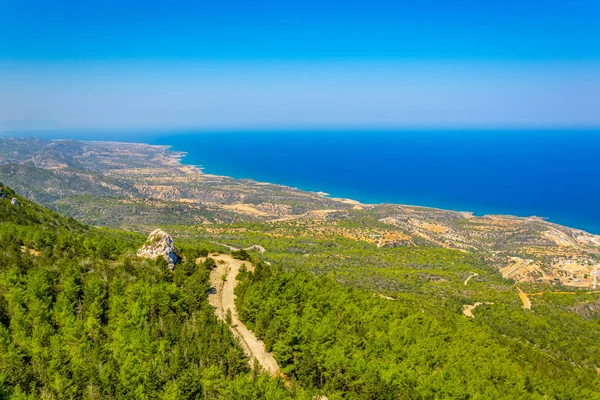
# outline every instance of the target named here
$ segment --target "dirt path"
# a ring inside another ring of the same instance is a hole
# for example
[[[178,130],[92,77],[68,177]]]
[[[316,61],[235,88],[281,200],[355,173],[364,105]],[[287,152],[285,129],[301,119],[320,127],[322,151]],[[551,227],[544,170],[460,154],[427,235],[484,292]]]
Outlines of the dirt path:
[[[260,340],[239,320],[237,311],[234,304],[235,297],[234,290],[238,283],[236,277],[242,264],[245,264],[249,270],[253,270],[251,263],[235,259],[228,255],[221,254],[216,256],[211,256],[217,262],[217,266],[210,274],[211,288],[208,298],[209,304],[214,307],[215,313],[219,319],[226,321],[227,310],[231,310],[231,318],[232,322],[230,328],[233,334],[240,339],[241,344],[245,353],[249,357],[249,361],[251,368],[254,364],[255,358],[262,368],[272,376],[280,376],[280,369],[272,353],[267,352],[264,343]],[[222,280],[224,275],[227,280]],[[200,261],[205,260],[201,257]]]
[[[527,261],[517,257],[511,257],[511,260],[515,262],[514,263],[510,268],[509,270],[503,273],[503,278],[507,278],[512,274],[523,267],[530,265],[531,264]]]
[[[478,276],[480,275],[477,273],[473,273],[464,281],[464,285],[466,286],[471,278]]]
[[[531,310],[531,302],[527,294],[521,290],[517,285],[516,287],[519,293],[518,294],[523,304],[523,308],[526,309]]]
[[[462,311],[464,316],[469,317],[474,319],[475,317],[472,311],[476,308],[481,305],[492,305],[495,303],[491,302],[477,302],[472,305],[463,305],[463,311]]]

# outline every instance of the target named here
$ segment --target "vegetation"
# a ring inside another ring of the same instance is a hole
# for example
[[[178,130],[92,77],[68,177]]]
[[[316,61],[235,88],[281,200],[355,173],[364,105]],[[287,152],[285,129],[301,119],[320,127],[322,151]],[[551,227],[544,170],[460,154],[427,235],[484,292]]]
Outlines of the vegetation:
[[[137,231],[146,231],[165,225],[211,226],[226,223],[253,222],[266,228],[273,236],[284,235],[288,239],[323,238],[332,234],[338,237],[375,244],[379,247],[434,247],[479,253],[497,268],[506,271],[515,267],[513,278],[522,281],[592,287],[591,271],[600,259],[600,245],[595,238],[578,230],[550,223],[539,218],[522,218],[506,216],[473,216],[465,213],[421,207],[388,204],[362,205],[288,187],[202,174],[192,167],[178,164],[182,153],[169,151],[163,146],[130,143],[66,141],[54,141],[31,138],[0,138],[0,180],[8,183],[26,197],[61,213],[92,225],[116,227]],[[516,268],[523,263],[529,265],[525,268]]]
[[[316,398],[324,394],[328,399],[543,398],[600,399],[600,380],[596,368],[600,366],[600,294],[532,283],[519,286],[532,295],[533,310],[523,310],[513,281],[501,278],[491,252],[469,248],[469,252],[448,249],[420,236],[405,236],[402,228],[379,221],[389,213],[382,208],[380,216],[364,210],[339,211],[320,219],[208,224],[203,227],[179,225],[216,212],[205,205],[194,207],[194,215],[184,203],[147,197],[87,197],[84,185],[66,199],[61,194],[52,197],[53,207],[96,221],[108,221],[141,229],[140,221],[170,226],[185,260],[171,272],[162,260],[155,262],[134,257],[145,237],[135,233],[87,226],[30,202],[0,184],[0,399],[49,398],[125,398],[148,399],[211,398],[254,399]],[[208,277],[216,265],[212,257],[197,265],[195,259],[232,247],[250,249],[257,244],[267,249],[264,254],[253,250],[232,251],[232,257],[245,261],[238,277],[238,314],[275,355],[288,382],[251,370],[237,340],[230,334],[231,313],[227,313],[225,322],[218,321],[207,301]],[[523,234],[522,243],[539,244],[533,228],[510,236],[501,231],[493,235],[513,238]],[[489,244],[511,252],[513,242],[492,238]],[[473,310],[474,319],[463,316],[463,306],[484,303]],[[123,190],[133,188],[105,175],[103,183],[119,184]],[[71,163],[60,151],[50,161]],[[231,221],[231,214],[220,212],[214,221]],[[453,228],[465,221],[442,221]],[[263,198],[248,203],[264,206]],[[15,196],[19,205],[10,205]]]
[[[302,397],[302,393],[285,387],[280,381],[249,371],[246,358],[227,326],[216,319],[206,300],[210,263],[197,265],[193,258],[200,251],[184,254],[184,262],[172,273],[161,258],[158,262],[136,259],[133,252],[143,241],[141,235],[91,228],[58,215],[17,196],[20,205],[12,206],[9,199],[16,196],[10,189],[0,186],[0,191],[5,195],[0,202],[0,397],[9,399],[42,398],[132,399],[237,398],[241,399]]]
[[[247,251],[243,249],[239,249],[241,250],[236,250],[231,252],[232,257],[236,259],[250,261],[251,259],[250,253]]]
[[[424,295],[405,295],[395,301],[375,296],[369,292],[342,286],[327,276],[317,276],[299,269],[288,272],[272,268],[265,264],[259,264],[255,272],[247,274],[243,283],[238,288],[238,305],[240,316],[265,342],[289,377],[303,386],[318,389],[330,396],[365,399],[482,398],[578,398],[583,399],[600,398],[600,381],[594,369],[577,367],[532,345],[500,335],[484,324],[462,317],[439,302],[436,307],[431,307],[432,299]]]

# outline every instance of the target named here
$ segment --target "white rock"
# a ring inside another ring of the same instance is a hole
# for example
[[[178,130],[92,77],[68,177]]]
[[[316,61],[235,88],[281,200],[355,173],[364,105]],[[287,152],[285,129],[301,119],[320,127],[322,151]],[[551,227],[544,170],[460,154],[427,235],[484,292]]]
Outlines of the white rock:
[[[137,255],[139,257],[152,259],[154,260],[162,256],[167,262],[170,269],[173,269],[175,265],[181,261],[174,243],[170,235],[161,229],[157,229],[151,232],[145,244],[138,250]]]

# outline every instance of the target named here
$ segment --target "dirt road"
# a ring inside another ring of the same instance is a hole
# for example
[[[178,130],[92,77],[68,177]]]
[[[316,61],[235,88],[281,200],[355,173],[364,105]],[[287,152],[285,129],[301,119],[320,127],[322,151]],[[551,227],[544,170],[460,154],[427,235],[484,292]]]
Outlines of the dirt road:
[[[517,285],[516,287],[518,291],[518,294],[523,304],[523,308],[526,309],[531,310],[531,302],[529,298],[526,293],[521,290]]]
[[[475,317],[473,314],[473,310],[478,307],[482,305],[492,305],[495,303],[491,302],[477,302],[471,305],[463,305],[463,311],[462,311],[464,316],[469,317],[474,319]]]
[[[466,286],[471,278],[479,276],[479,274],[477,273],[473,273],[464,281],[464,285]]]
[[[239,320],[237,311],[234,304],[235,297],[234,290],[237,285],[236,277],[242,264],[245,264],[248,269],[252,271],[252,265],[248,262],[235,259],[228,255],[223,254],[215,256],[210,256],[217,262],[217,266],[210,274],[211,288],[208,298],[209,304],[213,307],[218,318],[224,321],[226,320],[227,309],[231,311],[231,318],[232,322],[230,328],[233,334],[240,339],[241,344],[245,353],[249,358],[250,367],[253,367],[255,358],[262,368],[272,376],[280,376],[280,369],[272,353],[267,352],[264,343],[260,340]],[[227,280],[222,280],[224,275]],[[201,257],[200,261],[205,260]]]

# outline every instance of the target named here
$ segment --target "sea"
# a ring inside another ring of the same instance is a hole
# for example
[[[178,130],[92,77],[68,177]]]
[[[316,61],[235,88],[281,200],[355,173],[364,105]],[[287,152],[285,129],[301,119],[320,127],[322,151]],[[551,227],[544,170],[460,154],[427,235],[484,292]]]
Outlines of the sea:
[[[199,166],[207,173],[285,185],[309,191],[325,192],[334,197],[350,198],[365,203],[396,203],[472,212],[476,215],[499,214],[543,217],[550,221],[600,234],[600,130],[537,130],[322,130],[300,131],[276,130],[263,131],[173,132],[149,132],[65,134],[54,133],[54,137],[96,140],[111,140],[168,145],[174,150],[188,153],[181,162]]]

